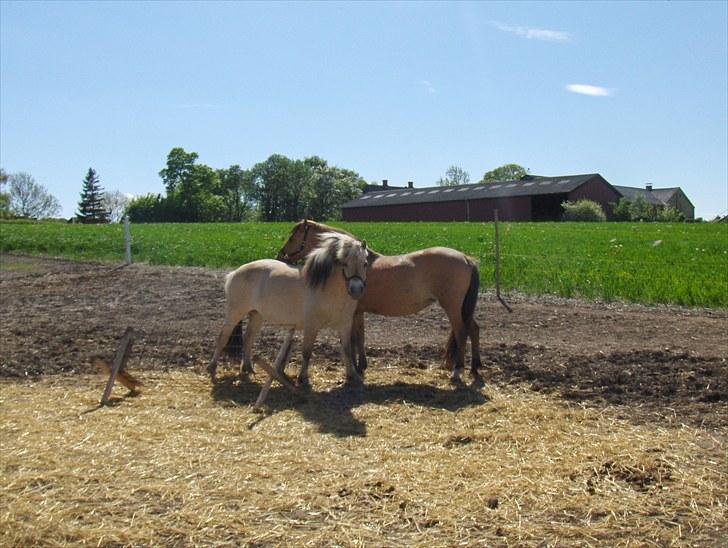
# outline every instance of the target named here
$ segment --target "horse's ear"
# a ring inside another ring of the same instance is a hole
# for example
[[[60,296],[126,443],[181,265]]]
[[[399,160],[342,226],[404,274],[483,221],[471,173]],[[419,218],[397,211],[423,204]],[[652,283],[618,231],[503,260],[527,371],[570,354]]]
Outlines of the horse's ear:
[[[367,244],[366,240],[362,240],[362,247],[365,251],[367,248]]]
[[[304,227],[307,226],[309,221],[308,218],[305,218],[303,222],[303,225]]]

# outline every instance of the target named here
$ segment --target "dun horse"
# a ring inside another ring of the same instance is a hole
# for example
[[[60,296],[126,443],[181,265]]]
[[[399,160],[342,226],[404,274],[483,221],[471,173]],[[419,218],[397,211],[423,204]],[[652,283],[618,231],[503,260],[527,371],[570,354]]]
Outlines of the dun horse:
[[[471,341],[471,372],[474,379],[480,381],[479,370],[481,363],[479,345],[479,328],[473,317],[479,285],[479,271],[473,260],[459,251],[443,247],[433,247],[398,256],[386,256],[370,250],[370,265],[367,291],[358,304],[354,321],[354,333],[353,346],[359,357],[359,372],[366,370],[366,357],[364,347],[364,334],[363,313],[367,312],[388,316],[402,316],[417,313],[434,302],[438,302],[444,310],[451,324],[451,331],[446,347],[446,365],[453,370],[452,380],[459,383],[464,364],[465,346],[468,336]],[[307,257],[317,245],[323,235],[333,231],[351,236],[348,232],[308,220],[304,220],[297,223],[292,230],[287,241],[278,254],[279,259],[292,263]]]
[[[235,326],[247,316],[249,320],[244,338],[241,371],[252,371],[251,360],[252,345],[263,323],[276,325],[303,331],[303,356],[297,383],[304,388],[309,386],[308,367],[315,339],[320,330],[327,327],[338,329],[342,346],[342,355],[346,368],[347,381],[361,384],[361,377],[356,369],[351,348],[351,336],[353,317],[358,301],[365,292],[368,256],[366,244],[346,235],[332,232],[320,234],[303,267],[290,265],[276,260],[259,260],[244,265],[227,275],[225,283],[226,309],[224,324],[218,337],[213,357],[207,368],[214,383],[218,359]],[[280,373],[285,365],[286,357],[278,364]],[[290,342],[290,336],[284,345]]]

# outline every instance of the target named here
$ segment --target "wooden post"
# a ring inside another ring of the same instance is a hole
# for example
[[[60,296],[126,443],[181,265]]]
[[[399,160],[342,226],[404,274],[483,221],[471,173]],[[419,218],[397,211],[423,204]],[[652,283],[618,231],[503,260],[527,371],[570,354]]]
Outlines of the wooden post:
[[[290,356],[291,349],[292,349],[294,330],[290,330],[287,334],[277,356],[275,363],[275,371],[283,375],[284,370]],[[259,410],[266,398],[272,384],[273,376],[269,375],[254,405],[254,410]]]
[[[124,220],[124,226],[125,248],[125,259],[126,265],[130,265],[132,263],[131,250],[131,241],[130,224],[129,217],[125,215]]]
[[[496,294],[498,299],[501,303],[508,311],[510,313],[512,309],[501,296],[500,291],[500,283],[501,279],[500,274],[500,250],[499,227],[499,213],[497,208],[494,211],[495,241],[495,266],[496,288]]]
[[[120,342],[115,355],[109,379],[105,390],[101,400],[101,406],[108,405],[111,392],[113,386],[116,378],[120,370],[124,369],[127,361],[134,337],[134,332],[132,327],[127,327],[127,328]]]

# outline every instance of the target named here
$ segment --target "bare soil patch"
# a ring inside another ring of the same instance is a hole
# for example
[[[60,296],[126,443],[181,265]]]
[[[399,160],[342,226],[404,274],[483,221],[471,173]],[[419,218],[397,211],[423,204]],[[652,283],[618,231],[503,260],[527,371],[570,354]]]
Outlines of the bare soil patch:
[[[475,315],[481,327],[481,345],[486,383],[526,385],[534,390],[557,394],[563,398],[596,406],[621,405],[633,420],[664,421],[694,425],[728,426],[728,311],[597,303],[546,297],[509,296],[515,312],[508,314],[490,293],[481,294]],[[101,354],[110,359],[126,326],[133,326],[138,334],[129,366],[131,370],[190,368],[202,372],[210,354],[223,312],[223,270],[183,267],[161,267],[138,264],[118,269],[108,264],[70,261],[4,254],[0,261],[0,377],[31,377],[62,373],[86,373],[94,371],[91,357]],[[442,310],[435,305],[417,315],[395,319],[370,315],[367,319],[367,346],[371,367],[438,368],[442,361],[442,348],[449,326]],[[311,368],[339,364],[338,343],[332,335],[320,336]],[[255,348],[256,354],[272,361],[277,351],[279,332],[265,328]]]

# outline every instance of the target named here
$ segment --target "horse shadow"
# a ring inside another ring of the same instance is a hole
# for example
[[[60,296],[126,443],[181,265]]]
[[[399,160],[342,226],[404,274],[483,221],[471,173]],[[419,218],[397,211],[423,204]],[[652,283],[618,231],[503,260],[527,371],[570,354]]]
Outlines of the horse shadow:
[[[490,399],[478,390],[479,386],[456,385],[451,388],[441,388],[425,384],[397,382],[392,384],[368,384],[361,386],[341,384],[330,390],[293,394],[277,384],[270,388],[263,413],[248,425],[251,430],[270,416],[283,410],[295,410],[308,422],[315,425],[320,433],[330,434],[339,437],[367,437],[367,424],[355,416],[353,410],[357,407],[368,403],[379,404],[404,403],[454,412],[465,408],[484,404]],[[213,387],[211,395],[215,401],[230,402],[239,405],[253,405],[263,384],[252,381],[241,381],[234,377],[221,378]]]

